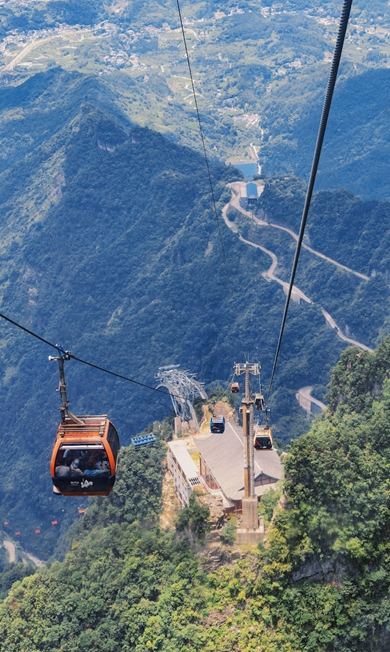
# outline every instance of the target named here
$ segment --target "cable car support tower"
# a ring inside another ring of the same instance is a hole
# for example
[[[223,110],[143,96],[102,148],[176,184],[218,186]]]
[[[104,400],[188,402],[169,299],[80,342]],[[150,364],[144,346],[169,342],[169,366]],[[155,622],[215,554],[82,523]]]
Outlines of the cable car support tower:
[[[264,537],[263,530],[259,529],[258,502],[255,492],[254,483],[254,448],[253,444],[254,434],[254,422],[253,399],[250,390],[250,375],[259,376],[260,372],[260,364],[247,362],[235,364],[235,376],[245,375],[245,391],[241,406],[244,453],[244,496],[242,500],[242,519],[241,526],[237,531],[237,544],[246,544],[255,543]]]

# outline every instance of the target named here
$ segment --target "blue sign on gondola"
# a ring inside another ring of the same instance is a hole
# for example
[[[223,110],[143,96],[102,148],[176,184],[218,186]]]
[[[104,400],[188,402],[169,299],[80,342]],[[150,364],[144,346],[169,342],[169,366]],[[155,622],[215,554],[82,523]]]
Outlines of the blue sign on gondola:
[[[151,433],[148,434],[134,437],[131,439],[131,443],[133,443],[135,447],[139,447],[145,445],[153,443],[156,441],[156,437]]]

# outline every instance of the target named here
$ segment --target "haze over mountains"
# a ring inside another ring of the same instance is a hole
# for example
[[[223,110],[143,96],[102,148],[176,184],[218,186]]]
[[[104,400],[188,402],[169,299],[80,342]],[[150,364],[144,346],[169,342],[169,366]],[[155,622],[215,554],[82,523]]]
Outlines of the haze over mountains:
[[[337,26],[339,2],[312,2],[297,0],[276,4],[246,0],[238,5],[229,1],[221,5],[214,1],[206,3],[182,3],[183,15],[207,144],[210,151],[218,160],[254,155],[248,148],[251,143],[260,148],[260,161],[266,174],[294,173],[306,177],[311,158]],[[3,65],[3,81],[12,83],[54,66],[103,77],[124,114],[139,124],[155,128],[199,150],[200,144],[176,6],[166,1],[147,3],[125,0],[104,5],[97,0],[82,3],[64,2],[7,3],[1,10],[4,40],[0,53]],[[330,188],[342,185],[365,198],[389,198],[386,174],[377,174],[377,161],[385,161],[388,144],[386,111],[389,84],[387,75],[389,19],[381,2],[361,1],[353,5],[349,30],[319,176],[319,187]]]
[[[228,381],[233,361],[249,354],[260,358],[268,379],[284,300],[283,292],[262,277],[270,258],[240,242],[228,229],[223,230],[231,288],[230,292],[209,191],[190,94],[181,41],[176,14],[168,3],[123,3],[106,8],[97,2],[81,4],[48,2],[23,5],[9,3],[1,9],[4,37],[0,132],[1,278],[2,310],[83,358],[152,384],[158,365],[177,362],[207,382]],[[239,176],[221,163],[224,156],[244,156],[250,141],[260,146],[260,160],[267,174],[307,173],[312,151],[310,139],[316,128],[315,105],[320,109],[327,68],[325,55],[334,37],[336,4],[308,6],[296,3],[274,8],[245,3],[238,13],[233,5],[183,5],[195,74],[199,76],[200,107],[208,145],[216,163],[213,172],[219,210],[231,197],[225,184]],[[319,196],[309,233],[318,248],[374,278],[364,283],[304,256],[298,281],[316,304],[292,306],[272,406],[277,435],[285,441],[303,432],[308,425],[294,398],[300,385],[315,384],[323,397],[331,369],[344,345],[326,325],[319,306],[324,305],[337,319],[339,325],[372,347],[388,331],[387,238],[379,233],[388,211],[388,204],[366,204],[344,193]],[[56,368],[45,360],[50,351],[7,326],[2,326],[2,417],[3,447],[0,516],[25,532],[21,543],[47,557],[58,536],[49,526],[40,541],[33,535],[34,527],[58,518],[64,530],[76,514],[77,503],[54,503],[46,470],[57,420]],[[387,150],[385,129],[387,88],[385,16],[381,30],[370,31],[373,6],[366,4],[356,10],[357,31],[348,44],[334,120],[351,96],[351,84],[358,94],[370,74],[370,118],[376,134],[369,153],[345,144],[361,140],[364,113],[358,101],[349,104],[342,130],[332,122],[328,142],[340,151],[340,162],[334,170],[334,157],[326,153],[320,176],[322,187],[342,184],[364,197],[387,197],[387,177],[365,163]],[[73,411],[109,411],[124,441],[170,411],[169,401],[69,363],[66,369]],[[261,208],[271,217],[295,228],[303,196],[300,181],[280,179],[266,187]],[[243,232],[261,238],[279,254],[281,275],[287,278],[293,244],[290,236],[252,233],[253,225],[242,225]],[[332,238],[336,204],[348,218]],[[359,48],[373,38],[378,57],[364,58]],[[164,131],[165,136],[139,127],[139,123]],[[375,88],[384,92],[380,102],[375,100]],[[358,236],[363,224],[368,235]]]

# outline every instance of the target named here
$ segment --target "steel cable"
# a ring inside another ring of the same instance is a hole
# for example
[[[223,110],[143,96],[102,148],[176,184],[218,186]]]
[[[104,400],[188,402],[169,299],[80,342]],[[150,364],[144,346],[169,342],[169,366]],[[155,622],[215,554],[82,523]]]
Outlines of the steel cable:
[[[214,189],[210,167],[208,159],[203,129],[200,116],[192,71],[183,22],[179,0],[176,0],[185,51],[189,72],[194,100],[194,102],[202,144],[206,168],[209,181],[210,189],[218,231],[228,283],[230,292],[231,292],[232,288],[226,254],[218,211],[216,204]]]
[[[157,392],[169,397],[173,396],[176,398],[184,399],[185,397],[167,392],[154,387],[118,373],[82,359],[74,355],[70,351],[66,351],[61,347],[40,336],[33,331],[23,326],[14,320],[2,313],[0,313],[0,318],[10,323],[45,344],[59,351],[67,354],[72,359],[80,363],[98,370],[118,378],[137,385],[144,388]]]
[[[268,390],[267,399],[269,398],[280,351],[287,315],[295,278],[300,252],[309,211],[320,157],[332,100],[340,62],[347,28],[352,4],[352,0],[344,0],[332,62],[322,112],[312,164],[308,186],[302,215],[300,228],[289,285],[282,321]]]

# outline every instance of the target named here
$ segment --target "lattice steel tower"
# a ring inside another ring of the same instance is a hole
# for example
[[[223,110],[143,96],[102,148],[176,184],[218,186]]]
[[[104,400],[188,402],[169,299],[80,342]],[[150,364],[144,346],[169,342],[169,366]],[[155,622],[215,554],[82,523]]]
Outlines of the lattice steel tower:
[[[172,365],[160,367],[155,377],[159,382],[157,388],[166,387],[169,391],[176,416],[182,420],[188,422],[193,421],[196,429],[198,429],[199,425],[193,405],[193,401],[198,394],[202,399],[207,399],[207,394],[201,382],[195,380],[195,375],[183,370],[179,369],[179,365]]]

